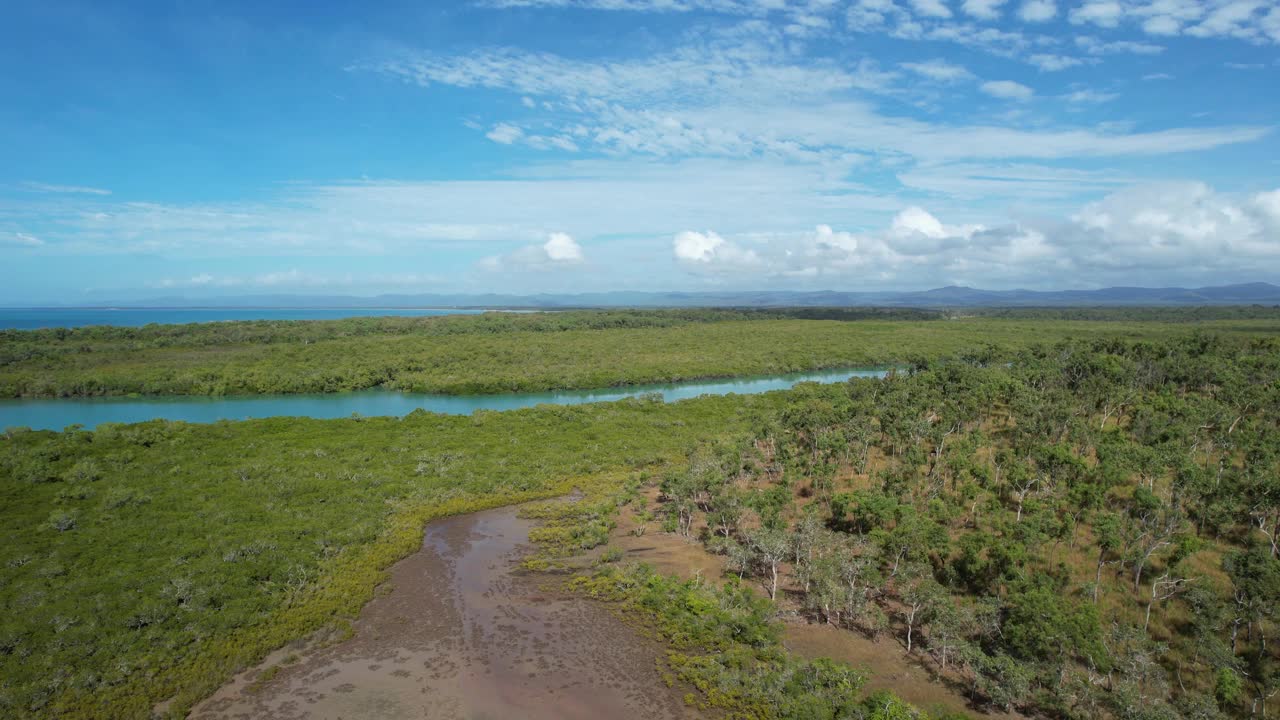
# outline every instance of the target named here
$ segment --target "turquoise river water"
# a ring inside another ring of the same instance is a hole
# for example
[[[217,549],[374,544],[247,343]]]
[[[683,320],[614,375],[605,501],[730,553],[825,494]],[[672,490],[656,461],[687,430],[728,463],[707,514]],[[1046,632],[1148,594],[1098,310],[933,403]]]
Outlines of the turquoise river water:
[[[0,400],[0,428],[25,426],[35,429],[62,429],[75,423],[90,429],[101,423],[134,423],[160,418],[199,423],[278,416],[300,416],[316,418],[333,418],[353,416],[403,416],[417,409],[446,414],[469,414],[476,410],[511,410],[543,404],[565,405],[613,401],[658,392],[667,403],[703,395],[750,394],[790,388],[800,382],[838,383],[853,377],[884,377],[887,369],[846,369],[768,376],[693,381],[670,384],[640,385],[603,389],[485,395],[437,395],[378,390],[330,394],[271,395],[231,397],[199,397],[177,396],[151,397],[26,399]]]

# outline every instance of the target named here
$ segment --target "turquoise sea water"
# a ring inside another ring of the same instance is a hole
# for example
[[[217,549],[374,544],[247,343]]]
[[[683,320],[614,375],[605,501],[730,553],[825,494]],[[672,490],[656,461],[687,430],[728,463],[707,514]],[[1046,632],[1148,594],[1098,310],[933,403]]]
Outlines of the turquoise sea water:
[[[406,393],[378,390],[331,394],[270,395],[235,397],[149,397],[0,400],[0,428],[21,426],[59,430],[77,423],[89,429],[101,423],[133,423],[159,418],[203,423],[275,416],[302,416],[316,418],[346,417],[355,414],[367,416],[402,416],[417,409],[446,414],[469,414],[476,410],[511,410],[543,404],[573,404],[614,401],[656,392],[669,402],[710,394],[750,394],[790,388],[800,382],[840,382],[853,377],[884,377],[886,369],[847,369],[793,374],[587,390],[488,395],[442,395]]]
[[[484,311],[456,309],[349,308],[47,308],[0,308],[0,329],[70,328],[97,325],[109,325],[135,327],[150,324],[177,324],[240,320],[327,320],[354,317],[389,316],[433,316],[455,314],[476,314]]]

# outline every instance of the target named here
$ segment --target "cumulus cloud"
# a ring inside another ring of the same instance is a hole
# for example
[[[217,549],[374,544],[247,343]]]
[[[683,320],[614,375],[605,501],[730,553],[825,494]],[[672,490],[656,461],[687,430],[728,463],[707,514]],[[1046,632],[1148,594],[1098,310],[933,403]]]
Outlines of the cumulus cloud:
[[[1094,104],[1099,104],[1109,102],[1118,98],[1120,94],[1103,92],[1090,89],[1079,89],[1062,96],[1068,103],[1077,105]]]
[[[1072,10],[1069,15],[1069,20],[1074,24],[1081,24],[1090,23],[1107,28],[1113,28],[1118,26],[1125,13],[1124,7],[1115,0],[1090,0]]]
[[[570,235],[560,232],[554,232],[549,235],[548,240],[541,246],[551,262],[581,262],[583,258],[583,252],[581,247]]]
[[[1026,22],[1033,23],[1039,23],[1048,21],[1054,18],[1057,14],[1057,7],[1054,0],[1028,0],[1020,6],[1018,13],[1019,18]]]
[[[989,287],[1142,284],[1209,284],[1276,275],[1280,265],[1280,189],[1243,196],[1224,195],[1201,183],[1187,182],[1136,186],[1116,191],[1061,218],[1031,217],[994,223],[948,222],[920,206],[903,207],[879,230],[856,232],[820,225],[810,232],[756,234],[750,266],[734,262],[729,241],[715,233],[687,232],[676,237],[676,258],[687,265],[734,274],[744,286],[797,283],[803,286],[918,288],[957,283]]]
[[[1273,275],[1280,257],[1280,216],[1276,191],[1259,193],[1243,200],[1221,195],[1204,183],[1164,183],[1127,189],[1085,206],[1070,219],[1078,233],[1075,250],[1082,262],[1101,268],[1122,267],[1141,268],[1148,272],[1159,272],[1189,264],[1211,268],[1232,268],[1236,273],[1257,272]]]
[[[1085,64],[1090,61],[1080,58],[1048,53],[1040,53],[1029,56],[1028,62],[1043,71],[1050,72],[1057,72],[1081,65]]]
[[[963,11],[970,16],[985,20],[992,20],[997,19],[1000,15],[1000,9],[1008,0],[965,0],[962,6]]]
[[[494,126],[485,136],[495,142],[506,145],[513,144],[524,136],[524,132],[520,127],[505,123],[501,123]]]
[[[568,234],[561,232],[551,232],[543,244],[527,245],[505,255],[486,257],[480,261],[480,266],[484,269],[492,271],[513,270],[543,270],[569,267],[583,263],[585,259],[582,247]]]
[[[726,240],[715,232],[682,231],[673,238],[673,254],[675,259],[683,264],[720,269],[730,269],[759,265],[760,259],[754,250],[746,249]]]
[[[950,10],[942,0],[908,0],[919,15],[927,17],[944,18],[942,19],[951,18],[952,14]]]
[[[980,86],[981,92],[996,98],[1020,101],[1030,100],[1035,93],[1031,88],[1013,81],[1001,80],[985,82]]]
[[[924,62],[913,62],[903,63],[902,67],[925,78],[939,82],[957,82],[973,78],[973,74],[962,66],[950,63],[941,59],[936,59]]]

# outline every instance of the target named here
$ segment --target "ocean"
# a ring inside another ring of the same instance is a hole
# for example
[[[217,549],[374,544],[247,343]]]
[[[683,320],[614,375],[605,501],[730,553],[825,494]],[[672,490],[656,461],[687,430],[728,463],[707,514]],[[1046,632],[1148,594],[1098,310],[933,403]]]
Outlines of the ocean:
[[[243,320],[326,320],[356,317],[399,316],[434,316],[454,314],[477,314],[483,310],[442,309],[368,308],[0,308],[0,329],[72,328],[97,325],[106,325],[135,327],[151,324],[175,324]]]

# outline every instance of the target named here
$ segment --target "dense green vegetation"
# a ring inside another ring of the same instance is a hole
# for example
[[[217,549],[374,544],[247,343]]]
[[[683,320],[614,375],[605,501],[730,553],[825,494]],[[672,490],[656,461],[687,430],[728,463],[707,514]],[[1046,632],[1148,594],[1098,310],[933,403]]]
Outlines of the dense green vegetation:
[[[668,475],[661,483],[667,530],[700,537],[744,578],[758,578],[765,593],[823,622],[872,636],[888,633],[981,703],[1064,718],[1210,718],[1276,715],[1280,688],[1280,546],[1280,343],[1276,339],[1232,340],[1203,335],[1170,342],[1080,341],[917,364],[913,372],[881,381],[854,380],[838,386],[799,385],[786,406],[747,443],[697,450],[685,469]]]
[[[199,425],[157,422],[60,433],[9,431],[0,446],[0,717],[147,718],[153,704],[172,697],[174,715],[214,689],[232,673],[285,643],[354,616],[393,561],[420,547],[422,526],[433,517],[551,496],[611,479],[611,473],[675,460],[699,438],[743,431],[779,402],[780,395],[710,398],[670,405],[642,400],[457,416],[416,413],[407,417],[316,421],[280,419]]]
[[[1036,318],[1014,319],[971,317],[942,321],[863,319],[864,314],[849,313],[856,321],[779,319],[779,311],[623,311],[415,318],[361,318],[321,322],[239,322],[135,328],[95,328],[0,333],[0,397],[83,396],[139,394],[223,395],[269,393],[334,392],[381,387],[411,391],[461,394],[587,388],[694,379],[900,363],[917,356],[935,358],[959,354],[988,343],[1011,348],[1070,337],[1124,337],[1156,339],[1192,332],[1188,322],[1137,322],[1118,312],[1109,320],[1049,322]],[[1202,321],[1194,326],[1227,335],[1280,332],[1280,318]]]
[[[0,446],[0,717],[146,717],[161,700],[173,716],[275,647],[353,618],[392,562],[420,546],[422,525],[432,517],[621,483],[644,472],[662,484],[666,528],[703,540],[777,603],[849,631],[892,636],[982,703],[1064,718],[1221,718],[1276,714],[1280,495],[1280,347],[1273,322],[1260,320],[1165,324],[994,320],[842,322],[637,315],[665,326],[551,329],[552,316],[485,319],[544,326],[482,332],[462,318],[456,335],[387,334],[236,346],[280,363],[271,379],[330,362],[355,371],[375,357],[408,358],[397,341],[454,358],[457,377],[567,383],[730,372],[775,362],[860,364],[898,358],[911,368],[884,381],[864,380],[758,396],[709,398],[669,405],[649,400],[454,416],[330,420],[275,419],[205,425],[158,422],[56,433],[8,430]],[[583,588],[645,613],[678,648],[671,671],[696,689],[695,701],[750,717],[760,689],[818,698],[794,708],[799,717],[876,717],[842,694],[861,682],[846,670],[782,657],[772,648],[767,609],[735,586],[689,585],[618,567]],[[540,540],[576,549],[602,543],[612,522],[604,509],[594,517],[549,525]],[[166,353],[217,353],[213,343],[106,352],[135,359],[144,378],[182,372],[155,360]],[[709,654],[707,638],[737,625],[743,642]],[[8,364],[5,378],[28,362],[61,365],[81,356],[51,351],[41,359]]]
[[[1215,320],[1280,320],[1280,306],[1248,305],[1229,305],[1231,306],[1155,307],[1090,307],[1002,308],[998,307],[969,309],[944,312],[947,317],[971,315],[992,318],[1064,320],[1182,323],[1193,323]]]

